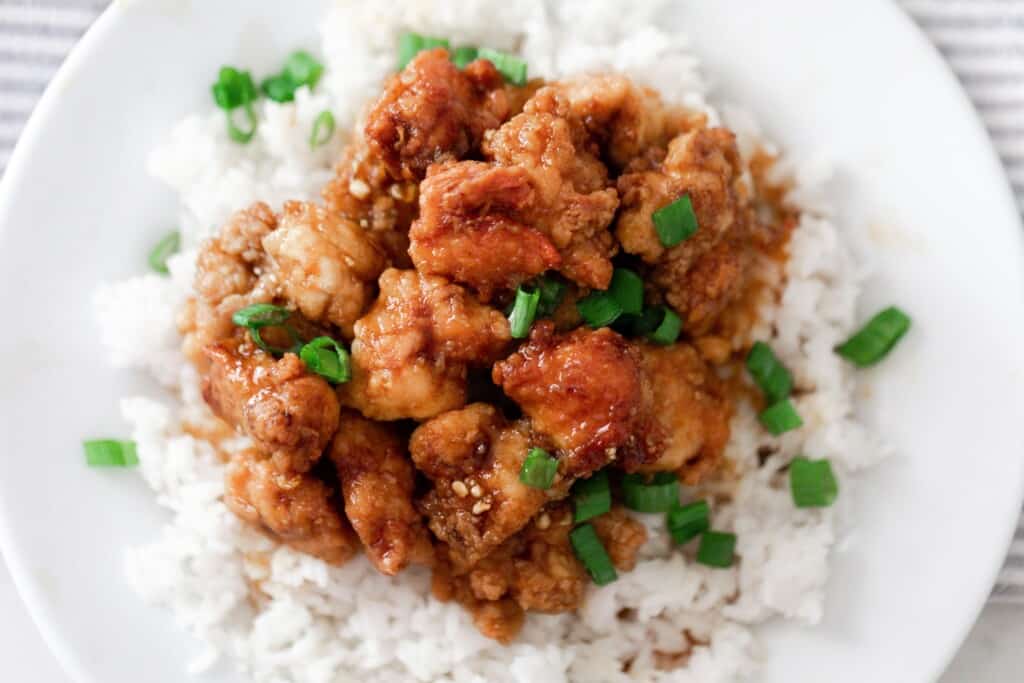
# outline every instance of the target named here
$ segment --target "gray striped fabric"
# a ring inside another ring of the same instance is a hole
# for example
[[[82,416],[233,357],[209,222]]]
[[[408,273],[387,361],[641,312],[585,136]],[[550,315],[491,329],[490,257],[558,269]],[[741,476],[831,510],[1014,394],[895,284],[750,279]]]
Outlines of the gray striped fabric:
[[[1024,211],[1024,0],[899,0],[947,58],[979,110],[997,146],[1020,204]],[[71,47],[108,3],[104,0],[0,0],[0,174],[4,169],[17,137],[35,102]],[[993,594],[993,600],[1024,602],[1024,521],[1022,517],[1008,560]]]

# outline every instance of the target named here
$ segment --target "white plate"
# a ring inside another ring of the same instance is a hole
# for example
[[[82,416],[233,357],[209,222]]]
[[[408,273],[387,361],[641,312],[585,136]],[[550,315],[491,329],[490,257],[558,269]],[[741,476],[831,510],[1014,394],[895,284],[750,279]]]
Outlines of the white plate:
[[[914,315],[914,331],[886,364],[865,374],[864,415],[896,447],[899,456],[862,479],[854,495],[859,528],[834,561],[825,622],[819,629],[773,626],[764,629],[769,682],[924,681],[936,678],[974,620],[1001,563],[1021,503],[1024,408],[1021,229],[1001,168],[966,98],[927,41],[893,5],[877,0],[848,3],[788,0],[768,3],[694,2],[679,6],[675,21],[685,22],[710,73],[727,95],[748,105],[764,122],[769,134],[794,151],[819,154],[837,163],[836,198],[845,222],[870,234],[879,269],[869,284],[864,312],[895,301]],[[316,45],[315,25],[323,2],[236,1],[198,4],[168,2],[116,3],[82,42],[45,95],[9,167],[0,199],[0,305],[8,328],[0,338],[0,542],[20,589],[53,650],[77,682],[181,682],[184,663],[195,647],[166,613],[142,606],[121,577],[122,549],[152,537],[163,516],[133,473],[87,471],[81,460],[82,437],[123,432],[115,402],[142,381],[106,368],[87,303],[95,283],[140,272],[148,248],[174,217],[173,198],[143,171],[147,149],[178,117],[206,104],[211,77],[222,63],[242,63],[268,72],[291,48]]]

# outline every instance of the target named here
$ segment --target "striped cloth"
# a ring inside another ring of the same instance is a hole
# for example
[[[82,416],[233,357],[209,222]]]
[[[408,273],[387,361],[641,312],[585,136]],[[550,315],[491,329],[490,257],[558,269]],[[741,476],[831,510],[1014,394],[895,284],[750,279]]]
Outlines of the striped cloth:
[[[1024,211],[1024,0],[899,0],[945,55],[978,108],[1004,162],[1020,206]],[[0,171],[1,175],[20,131],[42,91],[73,45],[108,3],[104,0],[0,0]],[[1024,520],[1022,516],[1006,565],[992,594],[994,600],[1024,603]]]

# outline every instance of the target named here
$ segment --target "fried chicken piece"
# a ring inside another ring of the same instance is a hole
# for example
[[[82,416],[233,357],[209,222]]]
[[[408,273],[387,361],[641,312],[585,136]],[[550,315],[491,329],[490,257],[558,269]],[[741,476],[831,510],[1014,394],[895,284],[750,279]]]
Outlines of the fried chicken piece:
[[[430,564],[434,556],[429,534],[413,504],[414,470],[403,442],[389,426],[368,420],[351,411],[343,411],[338,430],[331,447],[330,457],[336,467],[343,497],[345,513],[363,544],[368,558],[381,573],[393,576],[410,563]]]
[[[465,404],[467,365],[489,365],[501,355],[510,338],[508,322],[502,313],[479,303],[462,288],[443,279],[408,271],[388,269],[379,277],[380,296],[365,316],[356,323],[352,347],[352,380],[338,389],[343,404],[357,409],[366,416],[376,420],[425,419]]]
[[[531,518],[550,498],[565,495],[568,485],[557,485],[546,491],[526,486],[519,479],[520,470],[532,443],[528,426],[523,423],[509,423],[493,405],[477,403],[438,416],[417,428],[410,439],[410,451],[416,467],[434,483],[434,488],[420,501],[421,509],[429,518],[429,526],[434,535],[449,546],[451,559],[460,566],[471,566],[528,523]]]
[[[295,550],[315,556],[331,564],[342,565],[358,552],[359,540],[341,514],[333,493],[323,482],[308,474],[299,476],[286,487],[281,485],[279,474],[273,464],[252,452],[247,452],[233,457],[226,471],[224,503],[243,521],[265,529]]]
[[[672,471],[678,473],[687,484],[696,484],[719,465],[730,434],[731,405],[719,378],[693,347],[681,343],[666,347],[644,345],[641,349],[644,371],[651,380],[653,395],[652,411],[660,432],[665,435],[662,450],[657,460],[638,468],[642,472]]]
[[[289,353],[278,361],[245,339],[237,337],[205,347],[209,370],[203,379],[202,392],[205,401],[218,416],[253,439],[259,451],[270,457],[283,479],[308,471],[319,458],[337,429],[340,407],[334,391],[324,379],[307,371],[305,365],[296,355]]]
[[[743,168],[733,133],[723,128],[702,128],[680,135],[671,142],[664,160],[656,169],[626,173],[617,180],[623,203],[615,232],[624,250],[638,256],[653,267],[652,282],[664,289],[666,299],[684,318],[687,331],[696,336],[708,332],[724,309],[741,295],[759,240],[766,239],[765,232],[758,227],[742,176]],[[670,249],[663,246],[656,232],[651,218],[654,211],[683,196],[689,194],[699,226],[696,234]]]
[[[353,324],[362,314],[374,294],[376,280],[385,267],[384,256],[358,226],[311,203],[290,201],[285,203],[278,228],[264,237],[262,243],[271,261],[271,266],[284,294],[307,319],[334,324],[350,337]]]
[[[186,355],[202,369],[207,364],[203,351],[208,344],[231,336],[234,328],[231,318],[235,311],[255,303],[266,303],[272,301],[278,293],[277,282],[265,275],[266,257],[261,241],[278,227],[277,217],[266,203],[258,202],[248,208],[234,213],[217,235],[203,243],[198,256],[194,284],[196,298],[183,312],[180,328],[184,337],[183,349]]]
[[[383,94],[368,113],[365,134],[372,153],[384,162],[389,172],[396,180],[422,180],[429,165],[442,161],[460,159],[478,146],[486,130],[498,127],[510,114],[511,104],[500,73],[488,60],[477,60],[461,71],[452,63],[446,50],[440,48],[419,53],[402,71],[389,80]]]
[[[586,476],[613,461],[630,470],[655,458],[660,448],[660,433],[650,421],[648,412],[652,394],[649,380],[642,370],[642,358],[636,346],[608,328],[596,330],[581,328],[566,334],[556,334],[552,323],[544,321],[534,325],[528,342],[493,368],[493,379],[530,419],[534,429],[548,436],[561,452],[563,472],[568,476]]]
[[[614,566],[621,571],[631,571],[636,565],[638,552],[647,540],[646,530],[643,524],[631,517],[624,507],[616,504],[612,507],[610,511],[589,520],[609,555]]]

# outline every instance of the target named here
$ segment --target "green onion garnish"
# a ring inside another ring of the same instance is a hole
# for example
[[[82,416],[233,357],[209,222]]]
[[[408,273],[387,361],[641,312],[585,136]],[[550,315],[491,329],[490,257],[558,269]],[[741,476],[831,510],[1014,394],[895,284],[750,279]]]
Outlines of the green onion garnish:
[[[285,323],[291,315],[291,311],[284,307],[263,303],[257,303],[234,312],[232,322],[237,325],[249,329],[251,337],[256,345],[266,352],[275,355],[282,355],[289,352],[299,353],[302,345],[297,333],[293,328]],[[287,331],[294,344],[290,347],[286,348],[271,346],[262,339],[261,329],[279,327]]]
[[[520,339],[527,337],[535,318],[538,305],[541,294],[539,289],[534,288],[528,291],[521,285],[517,290],[513,309],[509,317],[511,338]]]
[[[675,543],[680,545],[688,542],[699,535],[709,530],[710,526],[710,508],[705,499],[683,506],[675,506],[667,513],[667,528]]]
[[[399,38],[399,44],[398,48],[399,56],[398,70],[404,69],[408,64],[418,53],[422,51],[439,47],[449,48],[450,44],[447,39],[424,36],[411,32],[402,34]]]
[[[136,452],[136,445],[134,441],[124,441],[109,439],[97,439],[83,442],[84,451],[87,465],[91,467],[129,467],[137,465],[139,461]]]
[[[574,512],[574,522],[579,523],[608,512],[611,508],[611,495],[608,474],[606,470],[600,470],[587,479],[579,479],[572,488]]]
[[[151,268],[155,271],[165,275],[169,273],[167,262],[168,258],[178,252],[180,245],[180,232],[174,231],[166,235],[157,243],[148,256],[148,261]]]
[[[732,565],[735,546],[737,538],[736,534],[712,531],[707,531],[702,535],[696,558],[698,563],[717,568],[727,568]]]
[[[626,507],[639,512],[650,513],[666,512],[678,505],[679,497],[679,485],[678,478],[673,472],[658,472],[649,481],[645,474],[628,474],[622,479],[623,501]]]
[[[594,291],[576,303],[577,310],[585,322],[594,329],[609,325],[621,316],[623,312],[620,303],[607,291]]]
[[[574,552],[595,583],[600,586],[607,585],[617,579],[617,573],[606,550],[592,525],[588,523],[578,527],[569,533],[570,539]]]
[[[765,395],[769,403],[773,404],[786,398],[791,394],[793,383],[791,374],[777,358],[770,347],[766,343],[758,341],[751,347],[746,360],[746,366],[756,383]]]
[[[534,280],[534,285],[540,293],[540,297],[537,309],[537,317],[549,317],[555,313],[561,303],[568,285],[564,282],[551,275],[543,275]]]
[[[607,291],[619,304],[623,313],[634,315],[641,314],[643,307],[643,280],[634,271],[624,268],[615,268],[609,287]]]
[[[897,307],[889,307],[875,315],[870,321],[848,340],[836,348],[837,353],[859,367],[868,367],[878,362],[885,357],[910,328],[911,318]]]
[[[506,53],[488,48],[479,48],[478,57],[492,62],[497,69],[504,77],[508,81],[514,85],[521,86],[527,84],[527,64],[524,60]]]
[[[276,102],[281,103],[290,102],[294,100],[294,93],[297,88],[287,75],[283,74],[278,74],[264,79],[261,84],[261,90],[268,98]]]
[[[529,451],[522,465],[519,478],[522,483],[530,487],[545,490],[550,488],[553,483],[558,467],[558,461],[541,448],[533,447]]]
[[[452,55],[452,60],[456,67],[460,69],[464,69],[469,64],[477,59],[480,51],[475,47],[469,46],[455,47],[455,49]]]
[[[335,119],[331,111],[325,109],[317,117],[314,122],[309,142],[311,148],[316,148],[326,143],[333,135],[335,128]]]
[[[323,377],[333,384],[345,383],[351,379],[350,358],[348,352],[332,338],[327,336],[322,336],[314,339],[303,346],[298,354],[309,370]]]
[[[670,345],[676,342],[681,332],[682,322],[680,317],[670,308],[666,306],[659,306],[647,310],[653,310],[656,314],[660,316],[660,322],[655,329],[646,335],[652,342],[662,345]]]
[[[828,459],[811,460],[801,456],[794,459],[790,464],[789,473],[790,486],[794,504],[799,508],[827,507],[832,505],[838,496],[838,484]]]
[[[233,116],[233,111],[227,112],[227,121],[228,133],[232,140],[241,144],[245,144],[252,140],[257,128],[258,122],[252,103],[247,103],[241,107],[246,117],[247,124],[247,128],[239,128],[235,123]]]
[[[289,56],[285,63],[283,73],[294,85],[295,89],[304,85],[312,89],[316,86],[324,70],[323,65],[305,51],[296,51]]]
[[[789,399],[784,399],[773,404],[759,414],[759,419],[764,427],[772,434],[776,436],[800,427],[804,424],[802,419]]]
[[[255,134],[257,126],[257,119],[252,104],[257,99],[258,93],[249,72],[242,72],[230,67],[225,66],[220,69],[217,82],[212,86],[213,97],[217,106],[226,112],[228,133],[232,140],[243,144],[249,142]],[[232,114],[237,108],[242,108],[249,124],[247,129],[240,128],[235,124]]]
[[[672,247],[689,238],[698,231],[698,222],[689,195],[686,194],[673,202],[655,211],[652,215],[652,220],[656,231],[663,246]]]

